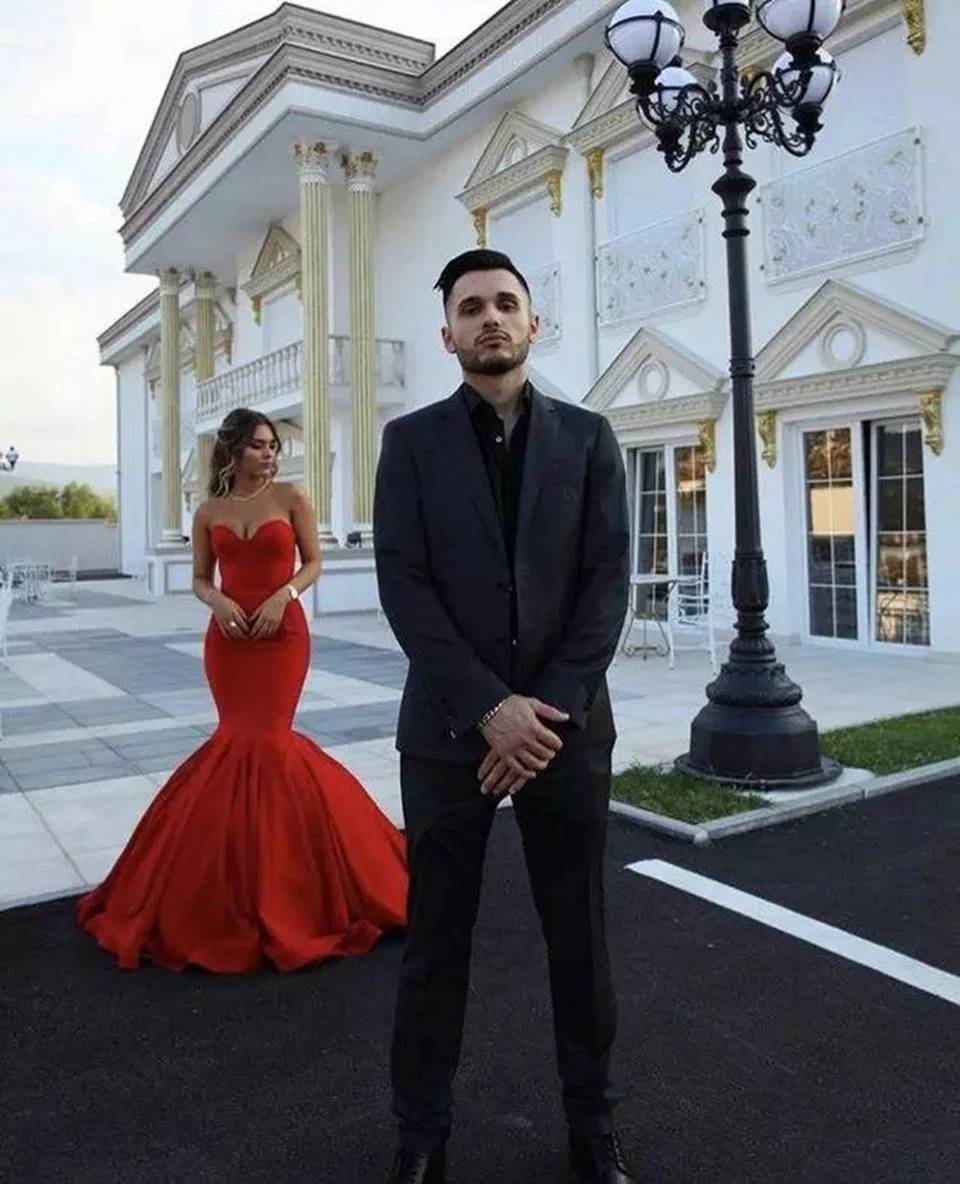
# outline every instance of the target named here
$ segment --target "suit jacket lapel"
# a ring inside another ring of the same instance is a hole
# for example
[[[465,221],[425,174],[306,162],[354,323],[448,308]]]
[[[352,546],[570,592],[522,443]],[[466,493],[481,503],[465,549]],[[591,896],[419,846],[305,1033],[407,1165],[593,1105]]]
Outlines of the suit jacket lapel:
[[[474,502],[483,523],[497,542],[506,560],[506,549],[493,492],[473,426],[462,393],[458,390],[445,404],[445,414],[447,443],[446,458],[451,471],[454,488],[458,486],[466,490]]]
[[[534,389],[532,393],[529,423],[518,516],[517,537],[519,547],[527,532],[540,494],[544,478],[556,455],[556,446],[559,418],[554,404]]]

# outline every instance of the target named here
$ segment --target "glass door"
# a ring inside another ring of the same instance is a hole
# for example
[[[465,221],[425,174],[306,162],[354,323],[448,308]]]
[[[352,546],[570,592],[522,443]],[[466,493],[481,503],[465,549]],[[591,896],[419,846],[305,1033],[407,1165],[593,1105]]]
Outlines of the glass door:
[[[628,477],[632,533],[632,573],[698,575],[707,546],[707,485],[704,453],[700,445],[670,445],[647,449],[631,449],[628,454]],[[668,598],[667,586],[650,586],[637,588],[636,609],[638,615],[665,617]]]
[[[811,637],[850,640],[863,638],[860,597],[863,582],[860,571],[864,555],[859,507],[860,484],[856,477],[861,449],[858,435],[851,425],[804,431],[802,438],[805,512],[805,540],[807,579],[808,630]]]
[[[918,418],[875,420],[802,432],[808,632],[809,637],[859,642],[867,646],[887,644],[929,646],[930,618],[922,428]]]
[[[873,423],[872,428],[872,466],[876,476],[872,530],[873,554],[873,639],[878,643],[928,646],[930,642],[930,609],[925,517],[922,429],[917,419]]]

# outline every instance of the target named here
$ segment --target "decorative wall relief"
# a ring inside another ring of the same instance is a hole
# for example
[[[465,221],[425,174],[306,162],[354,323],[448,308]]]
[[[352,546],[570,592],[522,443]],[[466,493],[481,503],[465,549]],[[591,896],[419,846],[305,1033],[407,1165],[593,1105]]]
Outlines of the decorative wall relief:
[[[923,239],[925,232],[921,187],[921,140],[918,129],[910,129],[763,186],[758,199],[763,209],[764,270],[769,281],[794,278],[899,249]]]
[[[703,299],[706,293],[703,212],[697,210],[605,244],[598,249],[597,260],[598,317],[600,325],[610,325],[689,305]]]
[[[919,401],[920,412],[925,432],[925,442],[933,454],[937,456],[942,454],[945,442],[943,425],[942,404],[942,392],[938,390],[932,390],[921,395]]]
[[[756,416],[757,432],[762,445],[761,457],[770,469],[775,468],[778,460],[777,437],[777,411],[772,409],[762,411]]]
[[[544,344],[560,340],[562,331],[561,290],[561,265],[554,263],[528,276],[531,292],[533,310],[540,316],[540,332],[537,343]]]
[[[907,42],[911,49],[918,55],[922,55],[926,47],[927,38],[925,4],[925,0],[903,0],[903,13],[905,22],[907,26]]]

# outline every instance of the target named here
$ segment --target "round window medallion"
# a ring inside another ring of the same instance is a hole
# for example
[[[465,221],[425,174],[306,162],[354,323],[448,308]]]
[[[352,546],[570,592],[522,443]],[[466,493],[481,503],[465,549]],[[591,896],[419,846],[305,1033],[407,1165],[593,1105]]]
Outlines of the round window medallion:
[[[641,368],[638,375],[638,384],[641,396],[644,401],[661,401],[666,395],[669,387],[670,379],[669,371],[663,363],[654,359],[649,359]]]
[[[848,369],[856,367],[862,361],[866,351],[866,335],[862,326],[855,321],[836,321],[827,328],[821,340],[821,355],[826,366],[831,369]]]
[[[200,103],[196,93],[190,92],[183,99],[179,110],[177,126],[177,144],[179,152],[183,154],[188,150],[198,135],[200,124]]]

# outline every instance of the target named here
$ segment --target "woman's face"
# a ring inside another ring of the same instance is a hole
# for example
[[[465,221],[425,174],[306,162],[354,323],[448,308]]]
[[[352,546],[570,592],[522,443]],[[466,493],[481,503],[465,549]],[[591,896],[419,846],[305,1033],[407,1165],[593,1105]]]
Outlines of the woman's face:
[[[243,475],[253,479],[261,479],[272,475],[275,469],[279,444],[268,424],[258,424],[254,432],[251,441],[243,450],[240,460],[240,467]]]

